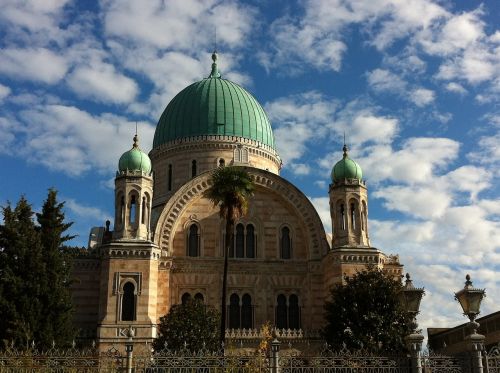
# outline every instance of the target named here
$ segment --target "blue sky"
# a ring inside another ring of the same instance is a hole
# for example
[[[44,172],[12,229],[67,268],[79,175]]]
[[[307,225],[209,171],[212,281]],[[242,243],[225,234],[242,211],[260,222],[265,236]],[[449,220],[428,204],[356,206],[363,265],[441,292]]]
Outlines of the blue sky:
[[[475,285],[488,288],[483,311],[498,311],[500,291],[500,207],[499,195],[500,135],[500,3],[496,1],[379,0],[255,1],[154,1],[108,0],[99,1],[41,0],[20,1],[0,0],[0,160],[3,172],[0,181],[0,202],[17,201],[22,193],[39,209],[49,187],[55,187],[66,204],[66,216],[74,222],[75,244],[86,245],[90,227],[100,225],[113,214],[113,181],[119,156],[130,148],[137,121],[142,148],[149,152],[157,120],[171,98],[185,86],[209,75],[216,26],[220,70],[223,76],[248,88],[265,108],[271,120],[284,167],[281,175],[295,183],[313,201],[329,232],[330,228],[327,193],[331,168],[341,157],[342,138],[345,131],[351,155],[362,166],[369,189],[369,225],[372,244],[387,253],[397,253],[416,283],[427,289],[420,318],[421,326],[452,325],[465,320],[451,294],[463,286],[465,274],[470,273]]]

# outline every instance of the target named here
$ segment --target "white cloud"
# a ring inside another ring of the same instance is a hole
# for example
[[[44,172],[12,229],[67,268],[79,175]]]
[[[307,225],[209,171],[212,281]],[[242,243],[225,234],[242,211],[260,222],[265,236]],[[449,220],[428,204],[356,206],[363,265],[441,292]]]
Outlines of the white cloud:
[[[419,107],[422,107],[427,105],[431,103],[435,100],[435,92],[431,90],[423,88],[417,88],[419,89],[414,89],[411,93],[410,91],[409,99]]]
[[[311,168],[309,165],[301,163],[294,163],[296,164],[291,164],[290,168],[292,172],[296,175],[302,176],[310,174]]]
[[[67,198],[62,198],[65,202],[65,208],[69,209],[72,213],[80,218],[98,220],[98,221],[113,220],[111,216],[110,216],[105,212],[99,208],[85,205],[78,202],[74,199],[65,197]]]
[[[105,0],[102,7],[106,33],[111,37],[131,41],[137,45],[150,45],[162,49],[170,48],[191,51],[213,45],[215,26],[217,26],[217,43],[232,48],[241,47],[250,33],[255,20],[256,12],[252,7],[231,2],[202,1],[188,0],[181,2],[139,2],[132,0]]]
[[[87,98],[95,99],[99,101],[114,103],[127,103],[133,101],[138,92],[138,87],[135,81],[117,72],[113,65],[101,63],[86,67],[77,67],[67,78],[68,84],[79,96]]]
[[[0,102],[5,98],[10,95],[11,91],[11,89],[7,86],[0,84]]]
[[[397,75],[387,70],[378,68],[367,74],[368,85],[369,83],[370,87],[376,91],[387,91],[397,93],[404,91],[406,87],[406,82]]]
[[[331,219],[329,203],[329,197],[308,197],[311,201],[324,225],[325,231],[327,234],[332,232],[331,225]]]
[[[42,48],[30,49],[32,48],[20,49],[7,48],[0,51],[0,73],[23,80],[31,80],[51,84],[56,83],[64,77],[68,68],[68,63],[66,59],[53,52],[48,49]]]
[[[458,156],[459,143],[453,140],[446,138],[425,138],[410,138],[402,143],[401,149],[395,151],[388,145],[377,145],[366,148],[366,155],[362,157],[358,157],[357,160],[363,167],[367,180],[377,182],[384,180],[389,180],[411,184],[416,183],[425,183],[432,179],[436,170],[447,165]]]
[[[42,164],[50,169],[62,172],[72,176],[77,176],[90,171],[108,173],[116,170],[119,156],[131,147],[135,124],[122,117],[110,114],[105,114],[94,116],[75,107],[60,105],[45,105],[22,111],[21,116],[23,124],[23,130],[26,137],[24,141],[17,144],[16,152],[34,163]],[[146,153],[150,149],[144,148],[144,144],[151,144],[155,127],[145,122],[138,122],[138,131],[143,149]]]
[[[469,47],[479,40],[484,37],[484,22],[479,18],[484,14],[480,8],[473,11],[463,13],[449,17],[442,27],[432,29],[428,29],[422,32],[418,37],[419,41],[427,53],[441,55],[455,54]]]
[[[445,87],[448,91],[460,94],[466,94],[467,92],[467,91],[463,86],[458,83],[454,82],[449,82]]]

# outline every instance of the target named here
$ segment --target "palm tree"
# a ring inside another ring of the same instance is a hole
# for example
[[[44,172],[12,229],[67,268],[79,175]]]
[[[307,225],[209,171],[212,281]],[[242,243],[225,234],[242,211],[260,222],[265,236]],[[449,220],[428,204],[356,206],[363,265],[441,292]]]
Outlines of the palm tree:
[[[248,200],[253,194],[254,184],[249,174],[244,168],[238,167],[225,167],[221,166],[214,170],[211,177],[211,186],[204,192],[204,196],[213,202],[214,206],[219,206],[219,213],[220,217],[224,218],[226,223],[225,236],[224,259],[223,282],[222,286],[221,309],[220,341],[224,343],[225,335],[226,313],[227,278],[229,250],[233,241],[235,222],[246,214],[248,207]]]

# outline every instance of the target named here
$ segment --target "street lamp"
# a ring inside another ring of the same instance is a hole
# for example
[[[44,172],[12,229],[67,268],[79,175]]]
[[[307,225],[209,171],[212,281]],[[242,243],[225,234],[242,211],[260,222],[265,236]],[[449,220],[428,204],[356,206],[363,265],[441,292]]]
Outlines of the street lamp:
[[[455,298],[460,304],[463,310],[464,316],[466,316],[470,319],[469,326],[472,333],[465,338],[467,342],[469,351],[471,352],[473,373],[483,373],[482,358],[482,351],[484,347],[484,342],[485,336],[477,333],[480,324],[475,321],[476,316],[480,313],[480,304],[485,295],[485,289],[480,289],[474,288],[469,274],[467,274],[465,285],[463,289],[455,293]]]
[[[470,321],[470,325],[474,327],[473,332],[475,333],[479,325],[475,320],[476,316],[480,313],[480,305],[482,300],[485,296],[485,289],[474,288],[469,274],[466,274],[466,280],[465,285],[463,289],[455,293],[455,298],[460,304],[464,312],[464,316],[468,317]]]
[[[415,288],[409,274],[407,272],[406,277],[405,285],[400,293],[400,301],[402,304],[405,311],[411,316],[414,328],[417,326],[416,321],[416,317],[419,312],[421,300],[425,292],[424,288]]]
[[[422,366],[420,353],[424,336],[416,329],[417,327],[416,317],[419,312],[420,303],[422,298],[425,293],[424,288],[415,288],[409,275],[407,272],[405,284],[399,294],[399,299],[405,311],[411,318],[411,334],[405,337],[406,344],[411,356],[411,369],[412,373],[422,373]]]

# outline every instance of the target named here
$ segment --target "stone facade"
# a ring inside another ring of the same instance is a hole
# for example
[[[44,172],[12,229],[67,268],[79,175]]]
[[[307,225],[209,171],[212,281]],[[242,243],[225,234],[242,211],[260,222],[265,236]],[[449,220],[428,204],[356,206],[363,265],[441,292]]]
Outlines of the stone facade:
[[[311,202],[300,190],[279,175],[282,163],[275,149],[270,122],[262,107],[249,92],[220,76],[217,67],[217,54],[213,53],[212,72],[209,77],[182,90],[167,106],[159,121],[149,156],[140,150],[136,133],[132,149],[121,155],[115,181],[115,213],[114,230],[93,229],[91,256],[77,259],[74,269],[75,324],[81,329],[82,338],[96,339],[103,350],[112,345],[124,347],[127,327],[135,328],[136,343],[144,347],[156,337],[158,320],[174,305],[194,296],[219,309],[222,283],[225,223],[219,216],[219,210],[202,193],[210,187],[212,170],[218,167],[237,166],[245,168],[253,179],[255,187],[247,215],[236,223],[229,264],[227,300],[228,310],[227,337],[255,343],[259,327],[268,321],[275,326],[280,336],[306,343],[315,338],[323,325],[323,306],[332,286],[342,282],[345,275],[351,275],[369,265],[380,268],[397,278],[403,273],[397,256],[388,256],[370,245],[368,230],[368,194],[360,166],[348,157],[346,145],[342,161],[335,165],[329,192],[333,232],[327,232]]]
[[[116,178],[116,214],[113,232],[105,231],[104,242],[96,247],[96,257],[79,259],[75,268],[74,298],[76,306],[76,323],[81,329],[83,337],[97,340],[102,348],[124,343],[128,326],[134,327],[137,343],[151,342],[156,336],[156,327],[160,317],[166,314],[172,305],[181,303],[183,296],[202,297],[205,302],[219,308],[222,280],[224,233],[225,222],[219,217],[217,208],[202,195],[210,185],[211,170],[222,165],[244,166],[254,180],[255,190],[249,204],[249,212],[239,223],[245,238],[242,248],[246,252],[240,258],[235,251],[229,263],[228,286],[228,310],[237,295],[238,305],[242,311],[245,296],[251,319],[237,321],[240,330],[229,330],[234,321],[228,320],[228,336],[254,340],[255,331],[243,331],[243,326],[256,330],[267,321],[279,328],[279,311],[288,310],[288,320],[284,323],[292,330],[286,335],[303,340],[315,336],[323,324],[323,305],[332,285],[342,282],[343,275],[351,275],[368,265],[376,266],[398,277],[403,272],[397,256],[389,256],[370,246],[368,234],[368,195],[364,180],[346,180],[332,183],[329,190],[333,231],[330,240],[314,207],[303,193],[279,175],[280,161],[278,156],[269,149],[260,149],[255,142],[224,138],[188,139],[150,152],[153,172],[149,175],[139,172],[118,172]],[[132,308],[132,315],[126,315],[126,307]],[[298,310],[298,321],[290,318]],[[133,196],[136,206],[131,206]],[[241,150],[249,152],[241,156]],[[196,231],[195,241],[191,236]]]

